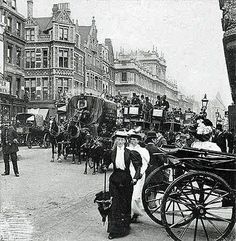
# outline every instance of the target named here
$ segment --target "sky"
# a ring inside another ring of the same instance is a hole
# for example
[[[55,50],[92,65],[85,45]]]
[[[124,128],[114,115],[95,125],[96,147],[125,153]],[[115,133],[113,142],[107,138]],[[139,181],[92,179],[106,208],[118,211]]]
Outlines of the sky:
[[[180,89],[187,95],[194,95],[196,99],[200,101],[206,92],[208,99],[214,99],[218,91],[227,107],[232,102],[225,60],[222,41],[223,35],[221,24],[222,13],[220,9],[218,0],[34,0],[34,17],[42,17],[51,16],[53,3],[69,2],[71,9],[71,15],[73,19],[78,19],[80,25],[90,25],[94,15],[95,17],[99,42],[104,42],[104,38],[111,38],[115,53],[122,48],[126,52],[139,49],[146,50],[152,50],[154,45],[157,49],[159,53],[163,53],[166,60],[168,78],[176,80]],[[19,12],[26,16],[27,14],[27,0],[17,0],[17,7]]]

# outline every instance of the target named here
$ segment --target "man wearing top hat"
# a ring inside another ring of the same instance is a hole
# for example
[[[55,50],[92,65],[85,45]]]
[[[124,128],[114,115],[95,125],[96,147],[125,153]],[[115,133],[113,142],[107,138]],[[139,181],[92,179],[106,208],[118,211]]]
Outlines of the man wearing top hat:
[[[131,204],[133,189],[133,185],[135,185],[140,177],[140,172],[142,164],[142,159],[139,153],[135,151],[132,151],[126,148],[126,143],[127,133],[123,131],[117,131],[114,136],[114,145],[113,150],[105,154],[104,159],[103,169],[106,170],[111,163],[113,164],[113,172],[109,179],[109,191],[112,198],[112,204],[111,209],[108,215],[108,229],[107,231],[109,234],[108,238],[111,239],[123,237],[129,234],[131,218]],[[130,172],[130,168],[131,162],[134,167],[135,171],[133,179]]]
[[[142,158],[142,164],[141,173],[142,177],[138,180],[136,185],[134,187],[133,193],[131,206],[132,208],[131,212],[132,216],[131,222],[135,223],[138,221],[138,217],[143,215],[142,195],[142,191],[145,180],[145,172],[148,166],[149,161],[150,157],[149,153],[147,149],[140,146],[139,143],[141,140],[141,135],[133,130],[128,131],[129,141],[128,149],[138,151]],[[131,173],[131,177],[135,175],[135,170],[132,164],[132,162],[130,168]]]
[[[11,158],[12,163],[13,165],[13,169],[16,177],[19,177],[19,174],[17,162],[17,153],[19,149],[18,148],[18,139],[17,141],[18,136],[16,131],[12,125],[9,124],[11,123],[6,123],[3,128],[2,131],[1,136],[2,148],[3,156],[5,167],[5,172],[1,175],[5,176],[10,174],[10,170],[9,159]]]

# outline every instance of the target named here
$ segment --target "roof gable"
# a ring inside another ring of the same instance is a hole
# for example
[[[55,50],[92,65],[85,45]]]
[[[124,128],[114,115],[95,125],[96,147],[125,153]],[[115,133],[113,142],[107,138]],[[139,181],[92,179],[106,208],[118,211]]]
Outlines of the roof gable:
[[[26,23],[26,25],[30,26],[34,26],[38,25],[36,21],[34,20],[36,19],[31,18],[27,18]]]
[[[63,10],[56,16],[55,21],[59,23],[72,24],[73,24],[73,23],[70,18],[70,17],[67,12],[68,11]]]

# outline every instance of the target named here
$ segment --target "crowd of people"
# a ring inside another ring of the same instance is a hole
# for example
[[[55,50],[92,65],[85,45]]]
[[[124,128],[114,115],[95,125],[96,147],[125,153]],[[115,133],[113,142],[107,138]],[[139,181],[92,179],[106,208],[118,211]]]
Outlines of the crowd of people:
[[[113,172],[109,180],[109,191],[112,198],[112,203],[111,208],[108,214],[108,227],[109,239],[123,237],[129,234],[130,228],[130,224],[133,222],[138,222],[139,217],[143,215],[143,209],[141,196],[144,183],[146,176],[159,166],[164,165],[165,159],[159,158],[154,158],[156,157],[155,153],[160,153],[161,148],[168,144],[168,140],[159,132],[152,130],[145,133],[136,129],[126,130],[122,129],[115,132],[113,136],[114,144],[110,154],[104,158],[103,170],[107,170],[110,164],[113,164]],[[224,132],[222,127],[219,123],[214,129],[212,122],[208,119],[199,116],[196,120],[196,123],[187,129],[183,130],[176,136],[175,143],[170,143],[178,147],[189,147],[218,152],[225,152],[232,153],[234,141],[233,134],[233,129],[229,132]]]

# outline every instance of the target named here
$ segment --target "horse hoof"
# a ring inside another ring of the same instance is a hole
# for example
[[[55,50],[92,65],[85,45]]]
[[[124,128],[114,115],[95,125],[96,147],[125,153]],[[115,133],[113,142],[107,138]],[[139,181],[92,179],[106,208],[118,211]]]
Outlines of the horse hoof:
[[[72,161],[72,164],[75,164],[75,161]]]
[[[54,162],[54,158],[53,160],[52,158],[50,162]]]
[[[85,174],[87,174],[86,170],[84,173]]]
[[[56,160],[60,163],[63,161],[61,160],[63,159],[59,158]]]
[[[96,173],[97,172],[93,172],[92,175],[95,175]]]

